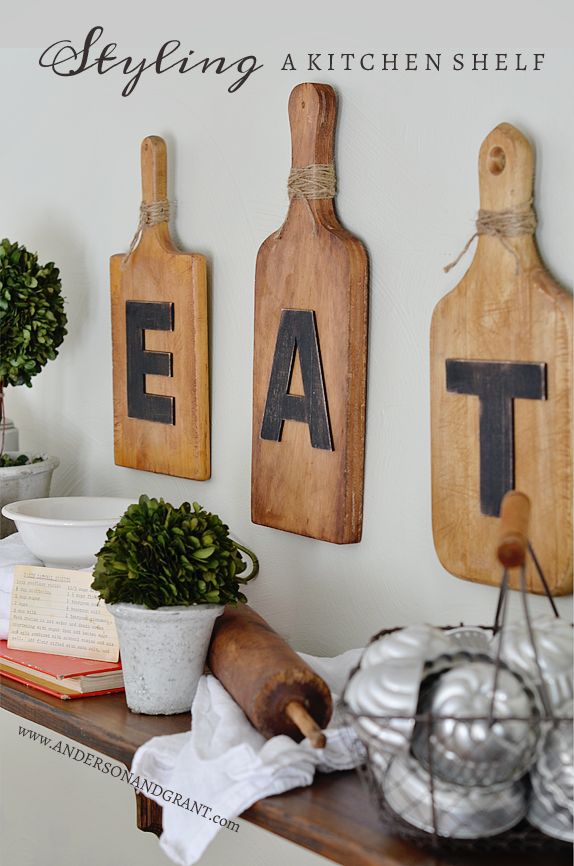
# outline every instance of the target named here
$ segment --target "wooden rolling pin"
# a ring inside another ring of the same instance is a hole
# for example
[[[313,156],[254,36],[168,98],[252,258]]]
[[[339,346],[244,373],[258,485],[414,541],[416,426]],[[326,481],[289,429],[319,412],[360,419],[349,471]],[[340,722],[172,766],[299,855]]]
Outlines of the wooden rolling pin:
[[[208,666],[243,710],[255,728],[267,738],[284,733],[298,742],[306,736],[314,748],[324,748],[326,741],[321,729],[328,725],[332,712],[331,694],[327,685],[256,612],[245,604],[235,608],[228,607],[216,621],[208,656]]]

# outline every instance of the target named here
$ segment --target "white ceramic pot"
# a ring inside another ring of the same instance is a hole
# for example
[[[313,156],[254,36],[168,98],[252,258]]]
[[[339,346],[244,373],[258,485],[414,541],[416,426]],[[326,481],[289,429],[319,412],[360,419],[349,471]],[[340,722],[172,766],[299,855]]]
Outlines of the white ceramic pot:
[[[186,606],[162,607],[152,610],[140,605],[119,603],[105,605],[115,618],[119,642],[126,694],[127,706],[134,712],[156,715],[163,714],[168,715],[189,711],[205,664],[210,639],[215,620],[223,611],[223,605],[205,604]]]
[[[42,462],[18,466],[0,468],[0,539],[16,532],[16,526],[14,522],[1,514],[2,506],[21,500],[41,498],[49,496],[52,473],[58,466],[60,462],[58,458],[42,455]],[[7,451],[9,456],[15,458],[22,452]]]
[[[7,452],[19,452],[19,432],[12,419],[4,418],[4,450]]]

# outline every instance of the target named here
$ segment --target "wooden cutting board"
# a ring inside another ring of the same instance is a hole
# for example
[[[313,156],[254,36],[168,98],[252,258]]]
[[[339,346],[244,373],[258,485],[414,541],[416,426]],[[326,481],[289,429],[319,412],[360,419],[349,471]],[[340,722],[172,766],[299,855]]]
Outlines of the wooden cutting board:
[[[521,266],[497,236],[481,235],[470,267],[458,285],[435,307],[431,329],[431,413],[433,533],[437,553],[446,570],[464,579],[498,585],[501,573],[495,557],[500,503],[505,490],[516,488],[528,495],[532,503],[531,541],[555,595],[572,592],[572,296],[553,280],[542,263],[532,234],[503,239],[516,252]],[[491,212],[512,209],[533,198],[534,153],[527,139],[510,124],[501,124],[487,136],[479,153],[480,207]],[[530,590],[542,591],[531,563],[527,577]]]
[[[210,453],[206,261],[204,256],[179,251],[170,238],[168,222],[143,226],[139,242],[126,260],[123,254],[112,256],[110,261],[112,313],[115,463],[122,466],[198,480],[210,478]],[[156,135],[144,138],[141,147],[142,199],[145,206],[167,200],[167,158],[165,141]]]
[[[292,198],[283,227],[264,241],[257,256],[255,292],[254,393],[252,467],[252,519],[256,523],[336,543],[359,542],[362,524],[367,336],[368,261],[362,244],[339,224],[331,198],[311,199]],[[307,83],[295,87],[289,99],[293,168],[332,164],[337,99],[331,86]]]

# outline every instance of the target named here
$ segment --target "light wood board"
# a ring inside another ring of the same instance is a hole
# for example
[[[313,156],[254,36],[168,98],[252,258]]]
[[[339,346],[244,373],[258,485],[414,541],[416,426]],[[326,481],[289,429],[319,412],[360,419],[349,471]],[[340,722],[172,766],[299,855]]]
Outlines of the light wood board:
[[[179,251],[171,239],[167,222],[144,226],[139,242],[125,263],[123,255],[113,255],[110,261],[111,277],[114,396],[114,439],[116,464],[133,468],[198,480],[210,478],[210,451],[207,294],[206,263],[204,256]],[[167,159],[165,142],[157,136],[149,136],[143,140],[141,151],[143,201],[147,204],[167,199]],[[161,375],[140,371],[162,361]],[[157,327],[140,327],[147,317],[152,323],[156,312]],[[128,317],[134,315],[129,342],[127,338]],[[164,353],[161,359],[153,353]],[[164,399],[153,401],[153,395]],[[128,386],[129,375],[134,377]]]
[[[538,365],[545,380],[545,399],[517,399],[513,400],[514,488],[526,494],[533,503],[529,536],[555,595],[572,592],[572,296],[552,279],[542,262],[532,235],[505,238],[519,256],[520,268],[517,274],[515,258],[495,236],[481,235],[473,260],[462,280],[435,308],[431,329],[431,407],[433,531],[436,550],[444,568],[458,577],[489,584],[499,584],[502,570],[496,559],[498,517],[482,511],[481,458],[479,447],[480,403],[479,397],[447,390],[446,369],[448,360],[526,363]],[[509,124],[501,124],[488,135],[481,148],[479,159],[480,200],[482,209],[496,211],[514,208],[531,199],[533,192],[534,158],[532,147],[523,135]],[[527,577],[529,590],[542,591],[530,562]],[[540,374],[533,367],[529,373]]]

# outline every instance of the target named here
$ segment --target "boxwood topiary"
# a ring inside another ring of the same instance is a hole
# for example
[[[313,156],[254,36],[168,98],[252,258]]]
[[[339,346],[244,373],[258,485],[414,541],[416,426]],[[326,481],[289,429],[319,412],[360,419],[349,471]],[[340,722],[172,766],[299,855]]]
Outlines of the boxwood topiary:
[[[247,601],[239,586],[256,577],[259,567],[257,558],[252,551],[229,538],[229,529],[217,515],[209,513],[198,504],[185,502],[177,508],[163,500],[141,495],[138,503],[130,506],[116,526],[108,531],[106,542],[97,555],[92,586],[107,603],[125,602],[141,605],[154,609],[163,606],[186,605],[205,603],[233,604]],[[240,554],[243,550],[252,560],[252,571],[247,577],[241,577],[247,566]]]
[[[9,468],[18,466],[36,464],[34,463],[43,462],[43,458],[39,456],[31,458],[26,454],[20,454],[16,457],[13,457],[5,452],[0,455],[0,468]]]
[[[67,318],[64,309],[64,300],[61,294],[61,283],[58,269],[53,262],[40,265],[36,254],[28,252],[25,247],[4,239],[0,242],[0,385],[31,385],[31,380],[49,360],[54,359],[66,333]]]

